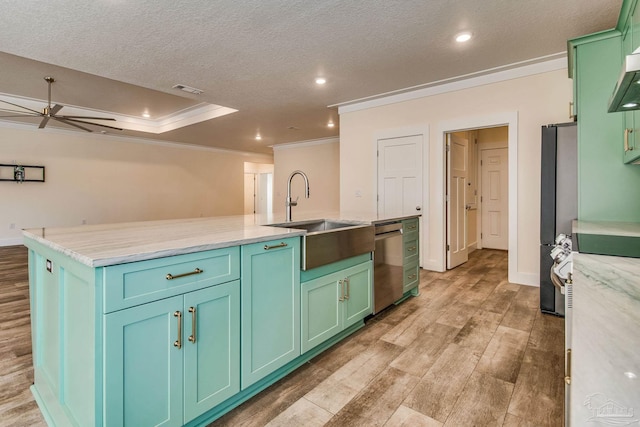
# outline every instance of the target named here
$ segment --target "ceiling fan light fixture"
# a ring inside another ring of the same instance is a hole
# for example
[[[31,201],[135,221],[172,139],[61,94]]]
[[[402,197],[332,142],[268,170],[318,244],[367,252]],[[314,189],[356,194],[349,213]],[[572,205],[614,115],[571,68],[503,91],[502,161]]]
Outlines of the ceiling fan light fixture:
[[[177,84],[172,87],[172,88],[177,89],[193,94],[199,95],[203,93],[204,93],[204,91],[193,87],[182,84]]]

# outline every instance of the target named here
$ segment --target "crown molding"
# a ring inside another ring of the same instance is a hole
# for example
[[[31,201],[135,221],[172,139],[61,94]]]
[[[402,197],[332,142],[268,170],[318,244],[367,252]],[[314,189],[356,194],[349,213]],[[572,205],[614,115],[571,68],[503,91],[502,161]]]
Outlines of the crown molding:
[[[411,100],[500,82],[568,68],[566,51],[558,53],[503,66],[433,82],[373,96],[327,106],[331,108],[338,107],[339,114],[348,113]]]
[[[338,137],[333,137],[331,138],[327,138],[308,140],[295,142],[291,142],[274,145],[271,146],[274,151],[284,150],[293,148],[297,148],[324,144],[337,143],[340,141]]]

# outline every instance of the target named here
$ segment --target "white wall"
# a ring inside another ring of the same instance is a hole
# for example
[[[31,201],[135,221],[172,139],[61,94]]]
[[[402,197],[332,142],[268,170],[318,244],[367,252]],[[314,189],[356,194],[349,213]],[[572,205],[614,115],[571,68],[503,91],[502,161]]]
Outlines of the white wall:
[[[90,224],[131,221],[243,214],[243,202],[244,162],[272,163],[271,156],[259,155],[161,143],[150,143],[123,137],[50,129],[38,129],[26,126],[0,124],[0,163],[19,163],[46,166],[46,183],[26,183],[0,182],[0,245],[21,244],[21,228],[79,225],[84,221]],[[10,229],[10,224],[15,224],[15,229]]]
[[[304,194],[304,180],[299,176],[295,176],[292,181],[292,195],[294,199],[299,196],[298,205],[292,208],[292,217],[295,221],[296,212],[329,211],[338,211],[340,200],[340,144],[337,138],[279,145],[274,146],[274,198],[273,209],[275,213],[284,213],[287,190],[287,181],[290,174],[295,170],[301,170],[308,176],[310,188],[310,199],[305,199]]]
[[[372,211],[377,191],[375,187],[374,134],[381,131],[414,126],[429,126],[429,162],[425,167],[429,185],[425,190],[424,200],[429,204],[423,218],[423,266],[432,268],[444,265],[444,146],[443,132],[480,127],[487,124],[498,125],[495,118],[507,117],[514,125],[510,130],[509,150],[514,156],[516,178],[514,192],[518,197],[513,201],[518,213],[514,244],[513,275],[510,267],[510,280],[518,283],[539,284],[539,212],[540,190],[540,138],[542,125],[568,121],[568,106],[572,98],[572,85],[567,76],[566,64],[560,66],[556,62],[549,67],[535,66],[523,72],[517,70],[500,73],[500,79],[511,78],[495,82],[489,77],[477,78],[477,84],[450,84],[451,91],[440,90],[418,97],[399,95],[389,98],[388,102],[372,101],[340,108],[340,177],[340,208],[347,211]],[[467,127],[456,128],[456,123],[469,123]],[[355,197],[356,190],[360,190],[362,197]]]

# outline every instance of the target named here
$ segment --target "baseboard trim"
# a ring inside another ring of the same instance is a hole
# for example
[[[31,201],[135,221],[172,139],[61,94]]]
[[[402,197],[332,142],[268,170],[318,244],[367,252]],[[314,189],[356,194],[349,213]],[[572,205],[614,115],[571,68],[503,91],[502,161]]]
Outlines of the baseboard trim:
[[[509,282],[517,284],[539,287],[540,281],[539,275],[531,273],[517,272],[510,277],[509,278]]]
[[[23,245],[23,239],[22,237],[18,237],[16,238],[12,238],[0,239],[0,247],[6,246],[10,246]]]

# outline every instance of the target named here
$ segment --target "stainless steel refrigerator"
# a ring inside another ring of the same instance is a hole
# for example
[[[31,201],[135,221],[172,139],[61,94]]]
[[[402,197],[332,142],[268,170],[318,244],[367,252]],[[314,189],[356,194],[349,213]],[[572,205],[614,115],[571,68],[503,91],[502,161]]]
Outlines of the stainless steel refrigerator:
[[[556,236],[560,234],[571,235],[571,223],[577,216],[577,127],[575,122],[542,126],[541,166],[541,203],[540,226],[540,308],[542,312],[561,316],[565,315],[564,297],[559,288],[553,285],[550,276],[550,272],[553,262],[550,253],[553,247]]]

